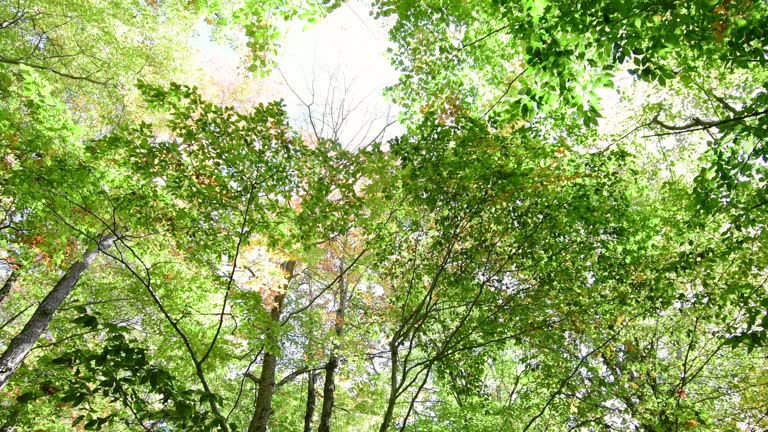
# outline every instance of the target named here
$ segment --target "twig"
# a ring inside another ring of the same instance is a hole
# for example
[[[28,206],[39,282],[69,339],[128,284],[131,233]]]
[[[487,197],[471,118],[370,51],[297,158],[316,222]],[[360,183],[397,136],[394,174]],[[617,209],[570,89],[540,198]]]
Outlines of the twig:
[[[483,41],[491,36],[500,32],[512,26],[512,24],[506,25],[491,31],[480,37],[466,44],[463,44],[455,50],[458,53],[465,49]]]
[[[498,104],[510,91],[513,85],[529,68],[527,65],[513,80],[509,82],[505,90],[499,98],[492,104],[490,108],[483,113],[482,117],[486,117]]]

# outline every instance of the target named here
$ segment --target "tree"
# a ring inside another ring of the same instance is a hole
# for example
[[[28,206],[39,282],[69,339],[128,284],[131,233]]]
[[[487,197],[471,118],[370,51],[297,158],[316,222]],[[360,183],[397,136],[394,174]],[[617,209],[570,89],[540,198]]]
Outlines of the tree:
[[[73,264],[40,304],[23,329],[9,344],[7,348],[0,358],[0,389],[5,386],[12,375],[20,365],[40,336],[47,328],[53,315],[72,291],[82,274],[101,251],[109,249],[117,238],[114,234],[107,234],[101,237],[96,246],[84,254],[82,260]]]
[[[261,375],[258,381],[258,391],[254,409],[254,413],[248,428],[249,432],[261,432],[266,431],[272,410],[272,397],[276,387],[276,380],[275,376],[277,357],[275,351],[279,341],[273,336],[266,341],[267,349],[262,360]],[[273,305],[270,310],[271,326],[267,328],[267,334],[274,334],[279,326],[285,295],[288,289],[288,285],[293,277],[295,265],[295,261],[287,261],[281,264],[281,269],[287,274],[287,280],[286,285],[281,292],[277,293],[272,301]]]
[[[565,7],[541,0],[518,2],[494,1],[483,3],[377,1],[378,14],[398,18],[392,33],[398,45],[395,60],[404,73],[395,93],[404,95],[399,100],[416,109],[424,106],[439,107],[450,104],[450,98],[458,96],[476,99],[479,112],[498,111],[508,123],[517,117],[530,118],[533,113],[553,112],[560,108],[575,113],[586,126],[597,125],[599,98],[593,90],[610,85],[617,71],[627,70],[639,79],[655,82],[662,86],[672,80],[704,77],[712,68],[702,68],[702,64],[730,66],[747,71],[758,71],[765,60],[762,46],[766,5],[731,1],[712,4],[703,0],[684,4],[644,2],[628,4],[608,1],[578,2]],[[427,32],[438,35],[427,39]],[[439,77],[427,81],[424,76]]]
[[[108,1],[64,2],[42,2],[31,0],[7,0],[0,4],[2,28],[0,38],[2,73],[13,71],[15,66],[22,65],[37,71],[51,83],[53,94],[62,99],[80,118],[81,123],[97,129],[116,126],[111,122],[118,118],[130,118],[135,107],[131,102],[135,82],[139,79],[164,81],[172,78],[183,68],[189,68],[187,43],[192,25],[198,16],[179,2],[112,2]]]

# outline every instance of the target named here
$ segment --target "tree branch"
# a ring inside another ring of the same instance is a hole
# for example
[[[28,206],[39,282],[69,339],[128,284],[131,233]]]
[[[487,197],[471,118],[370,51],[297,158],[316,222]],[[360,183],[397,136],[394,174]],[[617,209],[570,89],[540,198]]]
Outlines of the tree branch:
[[[305,368],[299,369],[289,374],[282,379],[276,384],[276,388],[278,389],[282,386],[289,383],[297,377],[305,373],[312,373],[324,369],[324,367],[315,367],[313,368]],[[252,379],[254,378],[248,377]]]
[[[524,73],[530,68],[527,66],[511,81],[508,84],[501,96],[483,113],[482,117],[486,117],[500,102],[503,98],[507,96],[515,82],[517,82],[519,78],[521,78]]]
[[[650,123],[657,125],[666,130],[672,131],[672,132],[648,135],[644,136],[644,138],[679,134],[702,130],[706,130],[712,128],[768,114],[768,109],[756,112],[719,120],[702,120],[698,118],[693,118],[691,122],[683,125],[672,125],[664,123],[658,118],[660,113],[653,118]]]
[[[80,80],[89,82],[94,84],[101,85],[109,85],[109,80],[105,81],[100,81],[93,79],[88,76],[82,76],[74,75],[64,72],[59,71],[50,67],[46,66],[29,63],[20,59],[14,60],[4,58],[0,57],[0,63],[19,65],[24,65],[36,69],[50,72],[65,78],[76,80]]]
[[[248,219],[248,215],[253,200],[254,184],[251,183],[245,209],[243,213],[243,219],[239,233],[238,240],[235,251],[232,268],[228,279],[226,292],[224,297],[216,331],[212,340],[208,348],[200,360],[200,364],[204,363],[212,351],[220,334],[223,323],[228,297],[234,280],[234,276],[237,266],[237,262],[243,240],[246,235],[245,231]]]

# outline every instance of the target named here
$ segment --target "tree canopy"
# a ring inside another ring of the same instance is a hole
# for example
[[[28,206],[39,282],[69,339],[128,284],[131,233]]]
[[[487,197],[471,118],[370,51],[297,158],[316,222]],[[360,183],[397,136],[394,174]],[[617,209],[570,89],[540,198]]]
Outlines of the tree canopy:
[[[0,0],[0,430],[220,431],[686,431],[754,431],[768,429],[768,195],[768,4],[765,0],[624,1],[524,1],[374,0],[370,14],[389,27],[389,56],[400,77],[385,93],[399,107],[403,133],[390,140],[368,130],[360,142],[341,141],[353,105],[340,90],[320,103],[307,99],[305,125],[293,123],[283,101],[232,106],[205,99],[199,86],[211,85],[196,68],[191,29],[205,22],[222,41],[231,33],[245,38],[242,74],[255,79],[274,71],[285,27],[316,23],[345,3],[272,0],[267,2],[75,1]]]

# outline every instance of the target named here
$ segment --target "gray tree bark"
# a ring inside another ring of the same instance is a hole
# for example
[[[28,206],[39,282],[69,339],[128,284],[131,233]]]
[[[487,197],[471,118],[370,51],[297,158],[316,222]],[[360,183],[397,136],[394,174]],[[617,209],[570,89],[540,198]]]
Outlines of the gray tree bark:
[[[395,404],[398,398],[398,391],[400,387],[398,377],[398,373],[397,369],[398,365],[399,347],[393,339],[390,345],[391,370],[390,373],[390,394],[388,398],[387,405],[379,430],[379,432],[386,432],[388,431],[393,420]]]
[[[269,420],[272,413],[272,400],[276,387],[276,382],[275,378],[277,361],[277,356],[265,348],[256,401],[252,418],[249,425],[248,432],[266,432]],[[296,262],[292,260],[282,263],[281,268],[288,276],[283,292],[275,298],[275,303],[270,312],[272,328],[268,332],[269,337],[273,337],[276,333],[276,326],[280,326],[280,319],[281,311],[286,292],[294,271]],[[277,345],[278,340],[271,340],[270,343],[273,346]]]
[[[316,402],[315,387],[316,381],[319,375],[313,371],[309,371],[308,374],[308,381],[306,405],[304,421],[304,432],[312,432],[312,420],[314,416],[314,412],[316,407]]]
[[[14,269],[9,275],[3,285],[0,289],[0,301],[1,303],[4,299],[10,292],[18,278],[19,274],[19,271]]]
[[[335,399],[335,376],[339,363],[339,359],[336,353],[338,342],[334,342],[331,351],[330,357],[325,368],[325,376],[323,392],[323,402],[318,432],[330,432],[333,408]],[[343,276],[339,277],[339,288],[338,307],[336,312],[335,325],[335,332],[338,340],[342,337],[344,330],[345,313],[347,298],[347,287]],[[345,272],[344,265],[344,261],[341,259],[340,268],[341,275]]]
[[[42,334],[47,328],[55,312],[69,295],[79,280],[82,274],[90,265],[100,252],[109,249],[117,238],[113,234],[102,235],[96,247],[87,251],[83,256],[82,260],[71,265],[67,271],[43,300],[33,314],[19,334],[13,338],[5,351],[0,358],[0,390],[4,387],[8,382]]]

